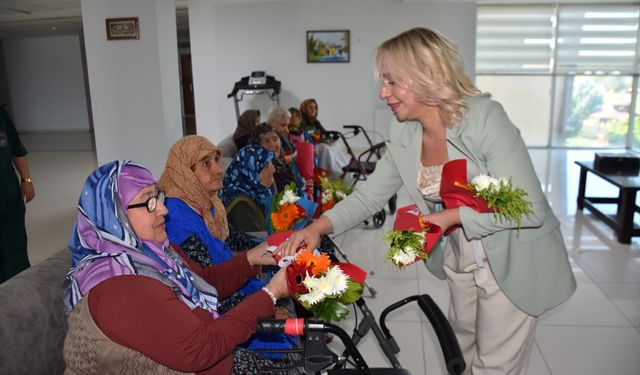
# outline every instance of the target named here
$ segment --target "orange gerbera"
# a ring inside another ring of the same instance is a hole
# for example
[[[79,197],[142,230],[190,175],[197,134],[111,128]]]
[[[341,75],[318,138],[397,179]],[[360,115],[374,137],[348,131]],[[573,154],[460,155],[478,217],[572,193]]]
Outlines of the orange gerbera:
[[[326,253],[322,253],[319,255],[314,255],[312,251],[305,249],[297,254],[295,261],[296,263],[305,267],[310,270],[312,276],[317,276],[317,275],[325,273],[331,262],[328,255]]]
[[[291,227],[297,220],[306,216],[306,212],[302,208],[295,204],[287,203],[280,207],[277,212],[271,213],[271,220],[274,228],[279,231],[289,230]]]
[[[335,204],[335,201],[332,199],[328,201],[327,202],[322,204],[321,208],[322,212],[325,212],[332,208]]]

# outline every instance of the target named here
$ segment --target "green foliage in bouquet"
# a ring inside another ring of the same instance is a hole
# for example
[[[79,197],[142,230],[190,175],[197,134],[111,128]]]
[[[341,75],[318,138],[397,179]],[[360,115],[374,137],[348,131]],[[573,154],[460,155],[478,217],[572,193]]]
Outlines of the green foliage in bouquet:
[[[492,180],[487,184],[483,186],[477,182],[475,178],[471,181],[475,194],[487,202],[488,207],[494,211],[494,215],[498,221],[515,221],[520,228],[522,216],[528,216],[533,213],[532,204],[523,198],[529,194],[521,188],[515,188],[512,183],[511,179],[495,179],[488,177]]]
[[[304,308],[312,312],[314,316],[322,319],[326,322],[337,321],[345,319],[349,312],[349,305],[356,302],[362,294],[363,290],[363,284],[349,280],[347,289],[341,296],[328,296],[320,303],[316,303],[312,305],[303,301],[300,302]]]
[[[428,255],[424,251],[425,240],[424,233],[407,230],[403,231],[390,231],[386,233],[383,239],[389,244],[390,248],[385,257],[385,261],[389,261],[396,267],[401,268],[414,262],[416,258],[427,259]]]

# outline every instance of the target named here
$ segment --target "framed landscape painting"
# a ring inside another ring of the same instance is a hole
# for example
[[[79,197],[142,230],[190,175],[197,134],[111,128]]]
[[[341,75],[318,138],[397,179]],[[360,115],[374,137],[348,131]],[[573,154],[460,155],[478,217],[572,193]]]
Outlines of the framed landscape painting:
[[[350,60],[350,34],[349,30],[311,30],[306,32],[306,49],[307,63],[348,63]]]

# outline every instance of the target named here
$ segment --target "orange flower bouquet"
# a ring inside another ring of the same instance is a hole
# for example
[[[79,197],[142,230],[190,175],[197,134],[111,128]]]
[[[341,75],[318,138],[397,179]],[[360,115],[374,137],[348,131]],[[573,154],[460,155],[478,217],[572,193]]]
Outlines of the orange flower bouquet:
[[[286,269],[288,286],[290,295],[315,316],[321,318],[326,322],[344,319],[349,312],[348,305],[353,303],[359,299],[363,290],[363,286],[367,272],[350,263],[331,263],[328,254],[305,249],[297,253],[291,264]]]
[[[295,229],[299,229],[305,226],[312,217],[316,207],[316,203],[310,200],[297,196],[295,192],[296,190],[294,184],[290,184],[285,187],[284,192],[276,194],[268,209],[269,213],[267,216],[267,230],[269,234]]]

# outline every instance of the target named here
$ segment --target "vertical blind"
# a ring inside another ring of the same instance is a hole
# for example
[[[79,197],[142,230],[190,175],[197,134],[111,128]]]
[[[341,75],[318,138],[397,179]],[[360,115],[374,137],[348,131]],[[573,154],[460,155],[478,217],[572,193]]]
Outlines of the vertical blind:
[[[638,48],[640,9],[639,4],[609,5],[560,5],[547,4],[543,5],[478,5],[476,61],[476,74],[483,74],[594,74],[640,74]]]
[[[558,36],[557,49],[556,72],[580,74],[585,72],[611,74],[629,74],[638,73],[638,58],[637,53],[638,39],[639,9],[638,5],[630,5],[606,6],[599,5],[581,6],[563,6],[559,8]]]

